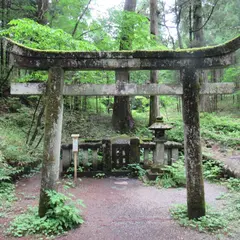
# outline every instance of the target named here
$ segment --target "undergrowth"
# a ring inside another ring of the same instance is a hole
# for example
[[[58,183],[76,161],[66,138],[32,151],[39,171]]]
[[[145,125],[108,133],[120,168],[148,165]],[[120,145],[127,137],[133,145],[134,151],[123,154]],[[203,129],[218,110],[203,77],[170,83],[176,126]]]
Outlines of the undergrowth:
[[[238,187],[231,191],[220,196],[217,200],[225,199],[224,208],[219,209],[215,210],[209,207],[206,208],[206,215],[198,219],[194,219],[190,220],[187,215],[187,205],[177,205],[170,209],[171,216],[178,221],[180,225],[193,228],[198,230],[201,232],[206,232],[219,233],[225,235],[235,235],[239,234],[240,214],[240,195],[239,191],[240,181],[239,179],[235,181],[238,182]]]
[[[10,180],[14,176],[24,173],[30,172],[32,168],[39,164],[42,154],[40,150],[29,147],[25,144],[26,138],[26,133],[29,122],[28,111],[23,109],[17,113],[7,114],[0,117],[0,180]]]
[[[207,206],[206,210],[206,215],[198,219],[189,220],[187,213],[187,205],[178,205],[174,207],[170,210],[172,217],[178,221],[182,226],[187,226],[198,230],[201,232],[207,232],[218,233],[226,235],[235,234],[239,234],[239,230],[240,218],[240,179],[231,177],[229,178],[223,178],[223,163],[213,160],[204,161],[203,168],[203,174],[206,179],[223,185],[227,187],[229,191],[219,196],[216,200],[224,200],[225,202],[223,208],[216,210],[211,209]]]
[[[15,193],[15,188],[14,184],[13,184],[9,182],[0,181],[0,215],[7,211],[7,209],[11,207],[12,203],[12,202],[17,200]]]
[[[239,118],[235,118],[230,116],[220,116],[214,113],[200,113],[201,135],[205,140],[213,140],[228,147],[238,148],[240,139],[240,122]],[[181,116],[174,116],[171,120],[173,123],[174,127],[171,131],[167,131],[168,139],[173,141],[184,142],[183,125],[183,121]]]
[[[220,180],[224,175],[224,164],[222,162],[211,159],[206,159],[208,160],[203,161],[203,175],[205,179],[211,181],[215,182]]]
[[[171,166],[166,166],[163,168],[161,169],[164,171],[163,175],[162,175],[158,177],[157,178],[155,182],[157,186],[164,187],[164,188],[179,187],[184,187],[186,184],[186,178],[184,162],[183,157],[178,160],[179,161],[174,162]]]
[[[233,191],[240,192],[240,180],[239,178],[235,178],[231,177],[229,179],[225,180],[224,185],[231,191]]]
[[[215,233],[220,231],[223,232],[227,232],[228,226],[228,221],[223,213],[209,209],[207,209],[207,213],[206,216],[201,217],[198,219],[194,219],[190,220],[187,215],[187,206],[185,205],[178,205],[171,209],[170,208],[171,217],[172,215],[173,219],[177,220],[181,226],[190,227],[198,230],[201,232],[211,232]]]
[[[130,174],[131,177],[138,177],[140,179],[145,176],[146,172],[146,170],[142,168],[143,167],[139,164],[128,164],[128,169],[131,171]]]
[[[11,223],[9,228],[8,233],[15,237],[19,237],[36,234],[51,236],[58,235],[64,233],[64,232],[73,228],[84,222],[83,218],[80,214],[80,210],[76,207],[76,203],[77,204],[84,207],[82,200],[80,200],[73,202],[71,198],[61,193],[58,193],[54,191],[46,191],[50,199],[50,207],[45,216],[41,218],[38,215],[37,208],[29,208],[27,212],[16,217]]]

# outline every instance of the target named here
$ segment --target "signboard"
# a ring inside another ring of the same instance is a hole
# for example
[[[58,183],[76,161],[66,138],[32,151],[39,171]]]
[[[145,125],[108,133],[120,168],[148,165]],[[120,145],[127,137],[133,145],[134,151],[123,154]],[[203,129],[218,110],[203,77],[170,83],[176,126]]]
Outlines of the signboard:
[[[74,152],[78,152],[78,139],[77,138],[73,138],[73,143],[72,147],[73,145],[72,150]]]
[[[72,149],[73,152],[78,152],[78,139],[79,135],[77,134],[73,134],[72,136],[73,140]]]

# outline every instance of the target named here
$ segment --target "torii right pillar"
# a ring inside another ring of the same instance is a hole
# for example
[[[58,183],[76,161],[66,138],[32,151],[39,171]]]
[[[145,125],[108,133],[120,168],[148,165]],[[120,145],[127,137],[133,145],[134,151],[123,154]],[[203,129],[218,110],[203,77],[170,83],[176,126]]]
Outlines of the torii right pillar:
[[[182,75],[183,93],[182,97],[183,105],[184,134],[184,142],[185,160],[187,183],[187,203],[188,215],[189,219],[199,218],[205,215],[205,207],[204,184],[203,179],[202,160],[202,156],[200,134],[200,128],[199,105],[199,97],[200,87],[196,68],[187,67],[182,70]]]

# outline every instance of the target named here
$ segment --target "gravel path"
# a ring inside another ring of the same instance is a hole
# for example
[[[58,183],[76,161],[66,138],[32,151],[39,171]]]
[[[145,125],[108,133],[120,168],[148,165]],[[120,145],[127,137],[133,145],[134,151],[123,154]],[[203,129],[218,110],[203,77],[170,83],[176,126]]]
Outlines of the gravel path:
[[[208,240],[217,239],[216,236],[204,234],[187,228],[180,227],[176,222],[171,219],[169,212],[169,208],[175,204],[186,203],[186,189],[158,189],[154,187],[144,186],[145,185],[136,179],[120,178],[114,178],[96,179],[84,178],[78,187],[68,190],[78,198],[83,199],[86,207],[83,211],[85,222],[81,227],[71,231],[67,234],[56,238],[58,240],[126,240],[144,240],[148,239],[155,240]],[[15,205],[13,215],[18,213],[30,206],[36,205],[38,200],[40,177],[37,175],[31,178],[19,181],[17,189],[19,200]],[[227,190],[224,187],[213,184],[205,183],[205,187],[206,201],[208,204],[221,207],[224,200],[215,200],[219,195]],[[11,239],[0,233],[0,239]],[[24,239],[35,239],[29,237]],[[11,215],[7,217],[11,220]]]
[[[83,199],[87,207],[84,211],[85,221],[82,227],[71,232],[67,236],[57,238],[60,240],[80,239],[97,240],[143,240],[147,239],[156,240],[190,240],[217,239],[213,236],[199,233],[179,226],[176,222],[172,220],[169,213],[169,209],[172,205],[186,202],[186,189],[158,189],[154,187],[144,186],[139,180],[124,178],[109,178],[107,179],[84,179],[82,184],[78,190],[73,192],[77,196]],[[214,199],[226,190],[223,187],[207,183],[205,184],[206,192],[206,199],[209,204],[220,205],[222,201],[217,201]]]

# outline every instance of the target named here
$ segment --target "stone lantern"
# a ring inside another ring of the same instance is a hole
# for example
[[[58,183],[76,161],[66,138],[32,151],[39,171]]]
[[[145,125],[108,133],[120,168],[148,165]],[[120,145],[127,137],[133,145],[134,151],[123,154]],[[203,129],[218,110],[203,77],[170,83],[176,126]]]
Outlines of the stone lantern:
[[[153,160],[154,164],[160,165],[164,165],[164,143],[166,142],[165,131],[168,130],[172,129],[173,127],[172,125],[166,124],[163,122],[163,118],[164,117],[160,116],[156,118],[156,122],[152,124],[149,128],[149,129],[154,131],[155,138],[154,139],[155,144],[156,142],[156,147],[154,153]]]

